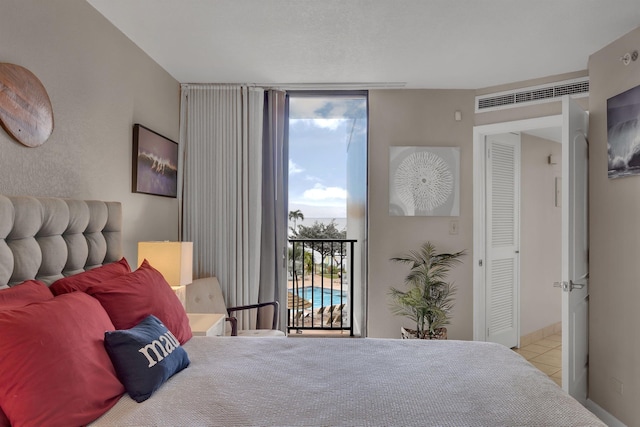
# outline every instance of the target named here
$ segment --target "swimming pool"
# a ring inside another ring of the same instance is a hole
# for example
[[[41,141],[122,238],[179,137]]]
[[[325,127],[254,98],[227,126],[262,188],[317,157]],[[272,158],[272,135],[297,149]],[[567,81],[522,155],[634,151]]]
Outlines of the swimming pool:
[[[339,290],[324,288],[312,287],[298,288],[298,296],[299,296],[313,303],[313,308],[328,307],[332,305],[343,304],[347,304],[347,293]]]

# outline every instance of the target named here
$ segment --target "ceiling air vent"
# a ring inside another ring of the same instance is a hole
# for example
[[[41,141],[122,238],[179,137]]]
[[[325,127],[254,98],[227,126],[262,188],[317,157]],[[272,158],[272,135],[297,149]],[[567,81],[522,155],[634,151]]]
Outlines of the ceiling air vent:
[[[523,88],[502,92],[477,96],[475,112],[477,113],[504,109],[547,102],[556,101],[564,95],[574,95],[574,97],[579,97],[588,96],[589,92],[589,77],[582,78],[547,84],[533,87]]]

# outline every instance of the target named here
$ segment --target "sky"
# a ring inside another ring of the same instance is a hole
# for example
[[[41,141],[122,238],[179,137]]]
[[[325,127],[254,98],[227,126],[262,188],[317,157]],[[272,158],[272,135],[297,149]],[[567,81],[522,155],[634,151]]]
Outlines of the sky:
[[[347,183],[347,147],[350,139],[366,137],[366,101],[364,97],[297,97],[294,95],[290,97],[289,114],[289,211],[300,210],[306,218],[346,218]]]

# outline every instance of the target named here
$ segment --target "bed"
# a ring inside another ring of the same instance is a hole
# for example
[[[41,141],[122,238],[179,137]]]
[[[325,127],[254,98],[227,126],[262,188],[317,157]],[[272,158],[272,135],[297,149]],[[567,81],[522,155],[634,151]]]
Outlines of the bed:
[[[164,306],[180,305],[172,291],[156,305],[156,298],[142,285],[159,281],[150,265],[128,272],[121,256],[121,208],[118,203],[0,196],[0,289],[0,311],[0,375],[4,378],[0,391],[0,425],[16,425],[169,426],[389,426],[605,426],[599,420],[519,355],[497,344],[479,342],[332,338],[281,338],[193,337],[174,320],[183,318],[179,310],[166,314]],[[172,360],[176,368],[143,396],[136,390],[139,368],[132,366],[113,348],[118,339],[137,335],[143,325],[154,333],[162,332],[163,352],[133,351],[145,355],[149,367]],[[143,320],[125,319],[135,311],[150,311]],[[30,288],[29,296],[43,301],[31,301],[13,291]],[[141,296],[145,307],[134,305]],[[153,294],[164,292],[163,287],[156,287]],[[37,351],[44,344],[48,352]],[[118,276],[105,276],[117,270]]]

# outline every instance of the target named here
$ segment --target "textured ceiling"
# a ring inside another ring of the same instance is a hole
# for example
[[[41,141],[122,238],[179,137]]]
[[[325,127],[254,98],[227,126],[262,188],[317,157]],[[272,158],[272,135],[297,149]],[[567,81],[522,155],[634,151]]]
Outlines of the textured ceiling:
[[[337,85],[347,83],[360,83],[364,86],[393,86],[397,83],[409,88],[447,88],[474,89],[586,69],[589,55],[640,25],[640,0],[268,0],[87,0],[101,13],[180,82]]]

